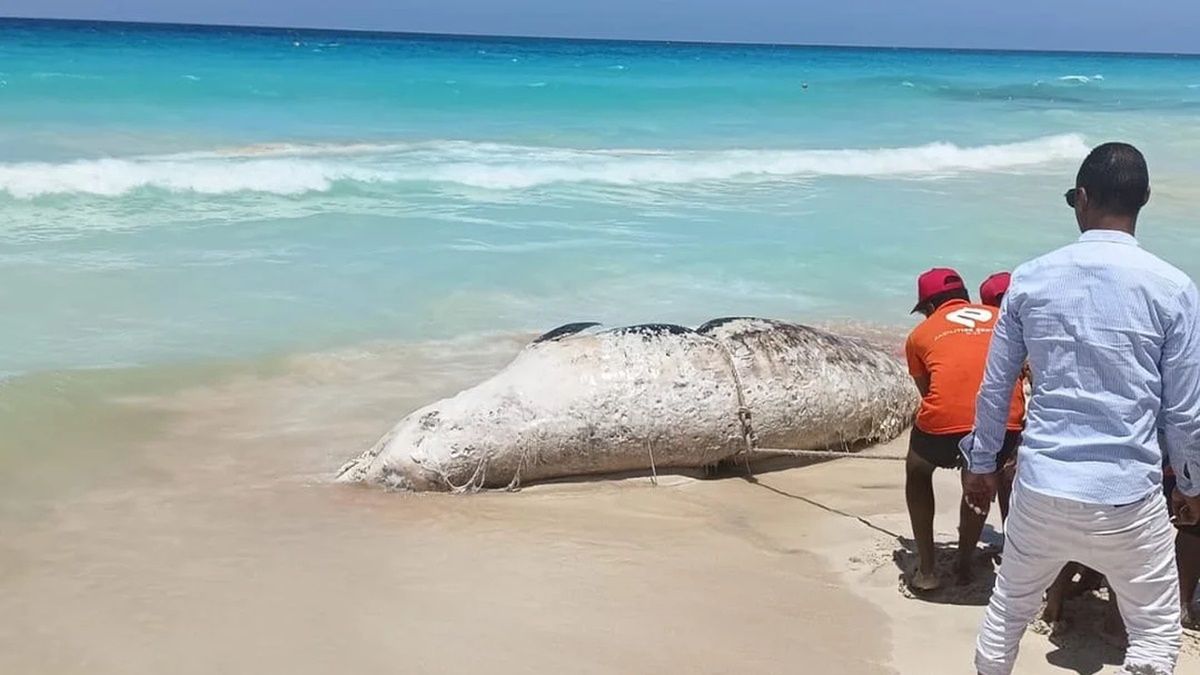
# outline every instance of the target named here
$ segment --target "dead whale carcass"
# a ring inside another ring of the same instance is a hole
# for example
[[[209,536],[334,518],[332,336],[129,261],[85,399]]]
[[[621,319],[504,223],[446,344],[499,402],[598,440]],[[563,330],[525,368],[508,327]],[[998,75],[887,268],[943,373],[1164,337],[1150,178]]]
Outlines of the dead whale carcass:
[[[409,490],[455,490],[502,487],[543,479],[667,468],[704,467],[732,457],[752,446],[806,450],[893,439],[911,422],[919,397],[905,369],[893,357],[863,342],[801,325],[753,317],[712,320],[695,330],[665,323],[603,330],[591,322],[564,326],[539,337],[498,374],[475,387],[411,413],[369,450],[340,469],[339,480],[371,482]]]

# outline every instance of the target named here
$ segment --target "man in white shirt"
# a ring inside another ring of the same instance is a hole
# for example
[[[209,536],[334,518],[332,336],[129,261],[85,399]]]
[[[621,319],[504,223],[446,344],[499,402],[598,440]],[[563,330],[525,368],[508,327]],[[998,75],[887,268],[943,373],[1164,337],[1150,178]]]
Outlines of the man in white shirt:
[[[1064,564],[1074,559],[1104,574],[1117,597],[1129,638],[1125,672],[1172,674],[1181,644],[1179,585],[1174,556],[1174,533],[1162,491],[1164,453],[1168,454],[1178,482],[1173,497],[1179,523],[1193,523],[1200,519],[1200,291],[1185,274],[1139,247],[1134,237],[1138,214],[1150,196],[1147,166],[1139,150],[1125,143],[1108,143],[1095,148],[1080,167],[1075,186],[1065,194],[1083,234],[1078,241],[1016,268],[995,325],[986,371],[977,402],[975,432],[961,443],[968,468],[963,480],[968,503],[985,513],[998,485],[996,457],[1002,445],[1012,388],[1028,359],[1033,385],[1006,532],[1003,560],[978,641],[975,666],[981,675],[1008,675],[1012,671],[1023,631],[1040,606],[1042,595]]]

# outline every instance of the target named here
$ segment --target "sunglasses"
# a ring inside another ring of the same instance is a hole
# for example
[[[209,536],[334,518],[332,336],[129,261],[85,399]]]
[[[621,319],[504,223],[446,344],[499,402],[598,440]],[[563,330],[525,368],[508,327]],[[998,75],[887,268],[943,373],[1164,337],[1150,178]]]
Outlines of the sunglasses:
[[[1071,188],[1065,192],[1064,197],[1066,202],[1069,207],[1074,208],[1076,207],[1077,200],[1079,188]]]

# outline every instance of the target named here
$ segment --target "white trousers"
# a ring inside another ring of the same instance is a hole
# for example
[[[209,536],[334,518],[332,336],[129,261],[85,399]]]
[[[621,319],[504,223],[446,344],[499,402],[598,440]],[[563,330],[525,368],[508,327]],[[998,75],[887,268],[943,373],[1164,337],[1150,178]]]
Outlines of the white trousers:
[[[1124,667],[1125,672],[1172,675],[1182,642],[1181,613],[1174,549],[1174,528],[1170,525],[1166,502],[1162,494],[1154,494],[1137,503],[1121,507],[1089,504],[1047,496],[1021,486],[1018,477],[1006,526],[1006,539],[1001,566],[977,642],[976,667],[980,675],[1008,675],[1013,669],[1022,635],[1040,607],[1044,593],[1066,562],[1077,561],[1104,574],[1117,597],[1129,640]]]

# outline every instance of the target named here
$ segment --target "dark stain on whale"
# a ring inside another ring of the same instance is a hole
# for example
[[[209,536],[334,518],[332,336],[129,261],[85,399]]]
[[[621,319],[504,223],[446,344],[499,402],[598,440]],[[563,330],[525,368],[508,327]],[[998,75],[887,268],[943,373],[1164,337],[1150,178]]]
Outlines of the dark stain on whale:
[[[574,335],[587,329],[602,325],[597,322],[575,322],[560,326],[545,333],[533,340],[532,344],[536,344],[555,341]]]
[[[647,339],[654,337],[665,335],[683,335],[697,333],[690,328],[681,325],[662,323],[651,323],[615,328],[605,332],[608,334],[617,335],[639,335]]]
[[[771,322],[770,320],[753,317],[722,317],[707,321],[696,329],[696,332],[707,335],[716,329],[721,327],[727,324],[739,321],[750,321]]]
[[[698,328],[697,332],[703,335],[711,335],[720,328],[732,323],[742,321],[752,323],[741,330],[735,331],[730,337],[744,343],[754,339],[765,347],[775,346],[780,347],[819,346],[821,353],[827,362],[861,364],[870,361],[870,352],[863,343],[854,339],[835,335],[810,326],[754,317],[723,317],[708,321]],[[771,351],[766,349],[765,354],[769,357]]]

